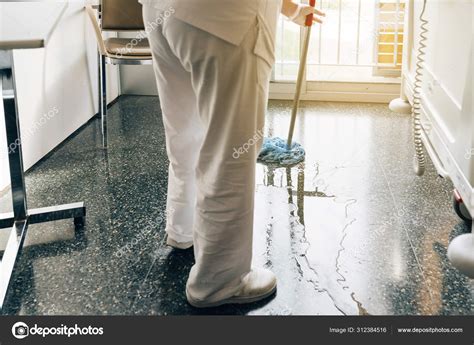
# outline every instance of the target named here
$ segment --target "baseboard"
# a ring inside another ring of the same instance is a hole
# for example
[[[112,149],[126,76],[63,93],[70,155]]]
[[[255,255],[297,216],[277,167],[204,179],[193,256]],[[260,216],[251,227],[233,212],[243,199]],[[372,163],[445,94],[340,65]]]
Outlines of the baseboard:
[[[319,82],[309,82],[304,85],[301,95],[301,100],[312,101],[349,102],[378,103],[382,103],[386,104],[400,95],[400,83],[378,83],[356,82],[328,82],[321,81]],[[287,82],[274,82],[270,84],[270,91],[269,98],[276,100],[293,100],[295,92],[295,83]]]

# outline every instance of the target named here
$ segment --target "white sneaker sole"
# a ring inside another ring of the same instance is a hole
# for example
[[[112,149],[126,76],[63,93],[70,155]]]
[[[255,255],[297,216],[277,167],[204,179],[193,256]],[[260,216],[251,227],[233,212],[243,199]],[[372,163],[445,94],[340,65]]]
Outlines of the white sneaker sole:
[[[253,303],[264,299],[276,293],[277,287],[276,283],[270,290],[265,293],[261,295],[253,296],[249,297],[241,296],[234,296],[220,301],[212,302],[211,303],[194,300],[187,295],[187,299],[190,305],[196,308],[209,308],[216,307],[228,304],[244,304]]]

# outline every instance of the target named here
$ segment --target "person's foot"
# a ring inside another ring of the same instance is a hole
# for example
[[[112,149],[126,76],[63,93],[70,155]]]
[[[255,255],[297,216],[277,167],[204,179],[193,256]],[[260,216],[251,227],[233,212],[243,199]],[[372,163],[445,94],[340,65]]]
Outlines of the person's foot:
[[[226,304],[241,304],[257,302],[274,294],[277,288],[277,281],[275,275],[270,271],[266,269],[252,269],[243,279],[243,285],[240,291],[229,298],[223,300],[210,302],[193,299],[187,292],[187,298],[189,303],[196,308],[204,308],[215,307]]]
[[[176,249],[178,249],[185,250],[190,248],[193,247],[193,241],[185,242],[178,242],[167,236],[167,239],[166,244]]]

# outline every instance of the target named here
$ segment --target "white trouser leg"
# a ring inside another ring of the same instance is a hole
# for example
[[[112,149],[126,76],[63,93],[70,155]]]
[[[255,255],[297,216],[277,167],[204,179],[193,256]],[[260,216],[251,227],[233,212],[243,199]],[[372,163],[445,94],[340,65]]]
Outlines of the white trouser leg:
[[[167,208],[167,222],[166,231],[171,238],[178,242],[186,242],[193,241],[193,235],[194,215],[196,203],[196,183],[195,170],[204,132],[204,128],[198,116],[197,103],[191,82],[191,75],[182,66],[179,60],[173,55],[167,42],[158,28],[150,36],[150,43],[152,47],[155,62],[154,66],[163,117],[168,157],[170,161],[168,181]]]
[[[196,263],[191,270],[187,285],[187,293],[195,300],[220,300],[231,296],[240,289],[242,277],[250,271],[252,258],[252,241],[256,158],[261,146],[262,139],[260,134],[263,129],[271,67],[272,45],[266,45],[261,23],[256,21],[240,46],[235,46],[208,33],[171,17],[164,24],[162,33],[150,34],[155,38],[150,41],[155,57],[159,56],[157,63],[172,63],[177,68],[175,58],[180,61],[182,68],[191,75],[192,88],[196,97],[199,118],[205,128],[196,168],[196,203],[194,221],[194,247]],[[158,77],[160,97],[170,96],[166,101],[162,99],[165,118],[170,119],[171,113],[166,115],[166,104],[176,102],[178,113],[182,97],[181,91],[161,92],[170,85],[170,79],[186,75],[183,71],[175,75],[166,75],[160,65],[157,70],[164,75]],[[170,153],[179,165],[190,156],[181,156],[170,147]],[[161,50],[165,38],[174,56],[167,56]],[[242,154],[235,156],[240,147]],[[171,134],[167,128],[167,137]]]

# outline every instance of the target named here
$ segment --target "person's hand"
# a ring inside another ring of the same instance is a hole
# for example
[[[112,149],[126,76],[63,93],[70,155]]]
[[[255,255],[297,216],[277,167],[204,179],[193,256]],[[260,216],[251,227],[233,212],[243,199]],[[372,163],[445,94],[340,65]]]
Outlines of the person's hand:
[[[305,26],[307,16],[314,13],[313,22],[319,23],[323,23],[319,17],[324,17],[325,13],[318,10],[308,5],[302,4],[296,4],[291,1],[283,1],[282,13],[288,17],[288,19],[301,26]]]

